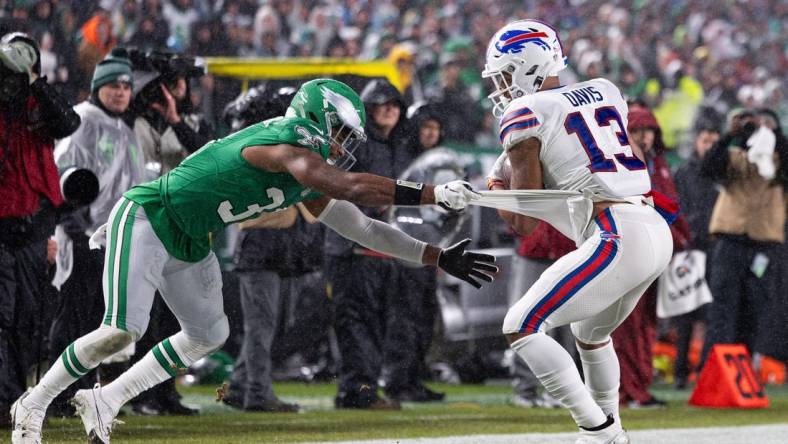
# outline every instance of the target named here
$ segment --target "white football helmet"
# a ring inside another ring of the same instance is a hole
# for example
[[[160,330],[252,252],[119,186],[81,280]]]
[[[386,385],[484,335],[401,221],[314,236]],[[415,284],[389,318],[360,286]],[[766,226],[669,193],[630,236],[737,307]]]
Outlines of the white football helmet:
[[[492,79],[496,89],[489,97],[493,103],[493,114],[497,117],[501,117],[505,108],[511,100],[537,91],[541,86],[545,78],[555,75],[566,66],[566,58],[556,30],[545,23],[535,20],[519,20],[508,24],[495,33],[487,48],[485,68],[482,73],[482,77]]]

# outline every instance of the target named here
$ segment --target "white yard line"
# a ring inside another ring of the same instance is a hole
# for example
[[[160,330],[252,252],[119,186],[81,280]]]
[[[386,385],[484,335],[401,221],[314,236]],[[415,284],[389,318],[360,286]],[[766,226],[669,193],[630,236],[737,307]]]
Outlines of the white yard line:
[[[788,442],[788,424],[767,425],[732,427],[692,428],[637,430],[629,432],[632,444],[739,444],[747,443],[770,444],[783,444]],[[532,434],[500,435],[479,435],[436,438],[394,439],[352,441],[334,442],[333,444],[487,444],[573,444],[578,435],[574,433],[536,433]]]

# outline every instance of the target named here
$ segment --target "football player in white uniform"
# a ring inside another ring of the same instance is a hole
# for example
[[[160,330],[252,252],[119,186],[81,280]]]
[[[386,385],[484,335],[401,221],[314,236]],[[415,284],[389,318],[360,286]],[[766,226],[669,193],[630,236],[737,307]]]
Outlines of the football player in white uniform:
[[[513,350],[525,360],[548,392],[567,408],[580,428],[578,443],[629,443],[618,413],[619,365],[609,334],[627,317],[645,290],[667,266],[672,253],[672,242],[668,224],[649,198],[651,187],[645,164],[629,144],[627,133],[627,106],[619,90],[609,81],[600,78],[562,87],[556,74],[567,65],[556,29],[536,20],[521,20],[506,25],[494,35],[488,46],[483,77],[492,79],[496,90],[489,96],[494,105],[493,114],[500,119],[500,138],[504,151],[487,179],[494,189],[542,189],[583,191],[594,195],[593,213],[578,242],[578,249],[555,262],[508,312],[502,329]],[[585,378],[585,385],[569,354],[545,332],[553,327],[570,324],[582,362]],[[523,215],[501,211],[501,215],[520,233],[530,232],[536,225],[537,220]]]

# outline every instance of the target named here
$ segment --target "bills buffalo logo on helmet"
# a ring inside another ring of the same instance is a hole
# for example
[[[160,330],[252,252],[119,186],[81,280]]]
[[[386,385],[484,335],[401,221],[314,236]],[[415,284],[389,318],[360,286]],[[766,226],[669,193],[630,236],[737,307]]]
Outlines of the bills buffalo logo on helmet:
[[[544,39],[548,38],[548,34],[533,28],[529,28],[524,30],[511,30],[506,32],[501,35],[498,42],[494,45],[501,53],[519,53],[523,50],[525,43],[534,43],[545,50],[550,50],[550,45]]]

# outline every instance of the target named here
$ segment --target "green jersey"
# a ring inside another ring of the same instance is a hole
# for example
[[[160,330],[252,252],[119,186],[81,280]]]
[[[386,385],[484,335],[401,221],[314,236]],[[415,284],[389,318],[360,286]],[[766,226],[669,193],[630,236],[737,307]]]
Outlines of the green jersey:
[[[288,173],[271,173],[252,166],[242,156],[242,150],[250,146],[287,144],[307,148],[327,159],[329,152],[327,138],[310,120],[299,118],[284,118],[280,117],[256,124],[223,138],[210,142],[187,158],[177,167],[154,181],[133,187],[123,195],[142,206],[155,232],[169,253],[180,260],[195,262],[205,257],[210,251],[209,233],[221,229],[230,224],[257,217],[260,213],[281,210],[303,200],[317,198],[320,194],[307,189]]]

